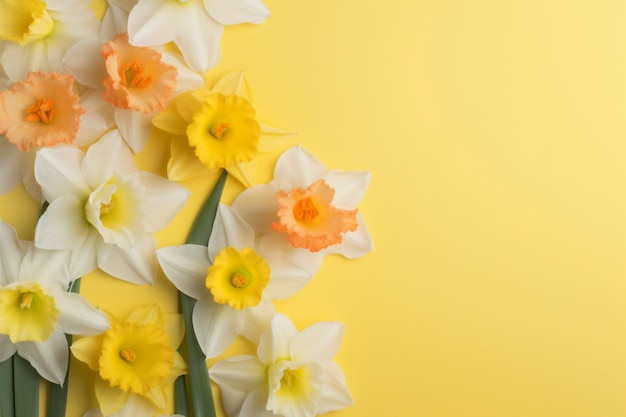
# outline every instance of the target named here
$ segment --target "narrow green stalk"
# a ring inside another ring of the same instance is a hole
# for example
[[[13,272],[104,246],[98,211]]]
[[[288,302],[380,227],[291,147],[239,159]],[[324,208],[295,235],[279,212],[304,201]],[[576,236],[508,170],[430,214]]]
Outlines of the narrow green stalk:
[[[174,401],[175,399],[174,410],[175,414],[178,414],[184,416],[189,416],[189,410],[187,402],[185,376],[180,376],[175,380],[175,384]]]
[[[36,370],[27,361],[16,354],[13,357],[14,376],[13,374],[14,393],[15,413],[16,416],[39,416],[39,391],[40,377]]]
[[[216,415],[206,360],[193,331],[192,314],[196,300],[184,294],[179,292],[180,306],[185,321],[187,355],[189,370],[187,384],[191,392],[193,415],[197,417],[215,417]],[[187,239],[187,243],[207,246],[227,177],[227,172],[224,170],[197,216]]]
[[[15,413],[14,408],[13,374],[13,359],[12,357],[0,363],[0,417],[14,417]]]
[[[69,360],[68,363],[68,367],[64,382],[62,386],[57,384],[49,383],[49,392],[47,406],[47,417],[65,417],[66,411],[68,393],[69,375]],[[70,284],[69,292],[79,293],[80,289],[80,277]],[[68,346],[70,346],[72,342],[72,335],[66,335]]]

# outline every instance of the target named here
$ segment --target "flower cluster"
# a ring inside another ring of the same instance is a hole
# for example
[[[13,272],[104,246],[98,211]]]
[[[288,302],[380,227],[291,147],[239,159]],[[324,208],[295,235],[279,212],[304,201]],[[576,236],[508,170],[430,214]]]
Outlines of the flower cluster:
[[[1,364],[25,359],[39,375],[54,384],[66,385],[70,335],[81,335],[71,343],[71,353],[96,374],[94,393],[100,408],[86,412],[90,416],[152,416],[169,412],[171,386],[189,373],[193,405],[210,398],[210,386],[201,386],[203,373],[219,386],[228,416],[263,416],[310,417],[353,404],[342,370],[332,361],[341,343],[343,325],[333,322],[317,323],[299,333],[289,318],[275,311],[273,300],[287,299],[304,288],[319,270],[326,255],[339,254],[352,260],[373,250],[371,239],[358,207],[369,184],[369,172],[331,170],[299,145],[280,154],[270,183],[257,182],[258,154],[274,152],[290,133],[263,123],[257,115],[246,78],[241,72],[228,73],[212,84],[210,69],[218,62],[223,25],[263,22],[270,14],[261,0],[98,0],[6,0],[0,4],[0,196],[21,185],[42,207],[32,242],[21,240],[10,224],[0,223],[0,381],[22,378],[18,370]],[[92,305],[78,294],[80,278],[98,269],[131,285],[153,285],[160,269],[181,293],[181,314],[166,314],[156,304],[139,306],[122,318]],[[222,174],[184,245],[159,247],[154,233],[165,228],[186,204],[190,194],[183,181],[212,173]],[[154,129],[171,136],[167,178],[138,168],[134,159],[154,137]],[[220,356],[240,335],[258,345],[257,356],[245,355],[218,361],[208,371],[204,360]],[[245,188],[229,206],[219,202],[227,174]],[[5,414],[6,396],[26,404],[38,395],[36,384],[31,397],[12,391],[11,384],[0,386],[0,414]],[[185,338],[188,342],[188,364],[177,350]],[[185,398],[176,400],[176,414],[187,414]],[[200,358],[194,357],[193,346],[200,346]]]

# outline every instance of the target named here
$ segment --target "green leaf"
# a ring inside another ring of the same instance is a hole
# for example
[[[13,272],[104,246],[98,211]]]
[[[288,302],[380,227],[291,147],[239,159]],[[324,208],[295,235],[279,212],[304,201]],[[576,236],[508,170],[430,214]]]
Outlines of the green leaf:
[[[15,416],[39,416],[39,391],[40,377],[36,370],[27,361],[16,354],[13,357],[13,362],[14,372],[13,376],[14,392]]]
[[[14,417],[15,413],[14,408],[13,376],[13,359],[12,357],[0,363],[0,417]]]
[[[63,386],[51,383],[49,385],[49,392],[47,406],[47,417],[65,417],[66,411],[68,393],[69,377],[69,360],[68,363],[68,368]],[[79,293],[80,289],[80,278],[72,282],[70,285],[69,291],[75,293]],[[69,346],[72,344],[72,335],[65,335]]]
[[[188,383],[191,393],[193,415],[197,417],[215,417],[216,415],[206,360],[193,331],[192,314],[196,300],[180,292],[179,293],[180,306],[184,319],[186,333],[185,337],[188,363],[189,368]],[[188,236],[187,243],[196,244],[207,246],[227,177],[227,172],[224,170],[200,211]]]

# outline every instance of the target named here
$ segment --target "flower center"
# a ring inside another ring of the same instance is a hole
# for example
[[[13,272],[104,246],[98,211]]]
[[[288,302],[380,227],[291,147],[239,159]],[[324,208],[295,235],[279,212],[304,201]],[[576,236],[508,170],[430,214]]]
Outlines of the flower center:
[[[0,13],[0,39],[2,39],[16,42],[21,45],[25,45],[32,42],[43,39],[51,33],[54,27],[54,23],[47,11],[45,2],[41,0],[29,0],[18,2],[3,2],[2,13]]]
[[[119,387],[122,391],[143,395],[149,392],[151,388],[161,383],[168,375],[174,364],[174,349],[170,346],[168,337],[163,328],[157,325],[130,323],[116,323],[103,334],[100,356],[98,360],[100,376],[109,382],[111,387]]]
[[[245,275],[239,272],[235,272],[231,277],[231,283],[234,287],[239,288],[244,288],[248,285],[249,285],[250,281]]]
[[[25,109],[24,112],[26,115],[24,118],[25,121],[34,122],[41,122],[47,124],[52,122],[54,118],[55,112],[55,105],[53,100],[49,98],[42,98],[35,104]]]
[[[123,75],[124,80],[127,86],[131,87],[142,88],[146,87],[151,81],[151,77],[145,74],[138,62],[132,62],[120,68]]]
[[[245,307],[256,306],[261,300],[263,291],[269,282],[270,270],[265,260],[256,253],[253,249],[245,248],[240,251],[232,247],[226,247],[219,252],[214,261],[213,265],[209,267],[205,283],[206,287],[211,291],[215,302],[222,304],[227,304],[236,309],[240,310]]]
[[[216,139],[222,139],[230,127],[230,124],[226,122],[220,121],[213,123],[209,129],[209,134]]]
[[[280,207],[277,213],[280,220],[272,224],[272,229],[281,233],[287,233],[290,244],[295,247],[308,249],[314,253],[332,245],[343,242],[343,234],[350,231],[354,231],[358,228],[357,215],[357,210],[343,210],[332,206],[335,190],[322,179],[318,179],[306,189],[296,188],[290,191],[281,190],[275,195]]]
[[[238,163],[251,161],[257,154],[261,130],[253,107],[245,98],[235,95],[224,96],[218,92],[207,96],[191,118],[191,122],[187,125],[186,132],[189,144],[194,148],[196,155],[202,164],[212,169],[217,169]]]
[[[314,203],[312,198],[308,197],[302,199],[296,203],[293,210],[293,214],[296,220],[303,223],[310,223],[316,219],[320,215],[319,211]]]
[[[126,349],[122,349],[119,353],[120,357],[125,361],[129,363],[131,363],[135,362],[136,358],[136,354],[135,353],[132,349],[128,348]]]
[[[51,296],[37,283],[27,283],[18,285],[14,284],[0,289],[0,334],[8,335],[13,343],[29,341],[41,342],[47,340],[55,330],[60,313],[56,306],[55,299]]]

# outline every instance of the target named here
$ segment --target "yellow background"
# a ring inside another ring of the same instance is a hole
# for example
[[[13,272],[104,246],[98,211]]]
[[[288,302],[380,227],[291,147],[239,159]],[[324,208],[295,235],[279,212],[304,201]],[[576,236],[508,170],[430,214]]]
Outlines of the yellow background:
[[[222,62],[209,76],[214,79],[231,70],[244,70],[252,87],[255,107],[261,120],[299,133],[291,144],[300,143],[333,169],[371,169],[372,182],[360,209],[369,226],[376,251],[354,262],[328,257],[315,279],[293,299],[277,303],[277,310],[289,315],[300,329],[320,320],[338,320],[347,326],[337,362],[343,368],[356,405],[330,415],[337,417],[556,417],[626,417],[626,199],[624,195],[626,180],[626,3],[622,0],[265,0],[273,15],[265,24],[230,27],[224,32]],[[136,288],[96,273],[84,278],[83,293],[96,304],[123,314],[138,303],[158,300],[171,312],[176,308],[173,287],[160,276],[154,288]],[[38,209],[20,189],[0,199],[0,217],[17,227],[23,239],[31,238]],[[213,182],[197,180],[186,183],[195,193],[184,211],[158,236],[160,245],[182,244],[196,211]],[[71,416],[80,415],[93,400],[92,387],[74,382],[90,376],[72,361]],[[163,173],[168,151],[164,140],[153,142],[137,159],[142,167]],[[224,356],[253,350],[251,343],[239,342]],[[239,190],[230,182],[226,202]]]

